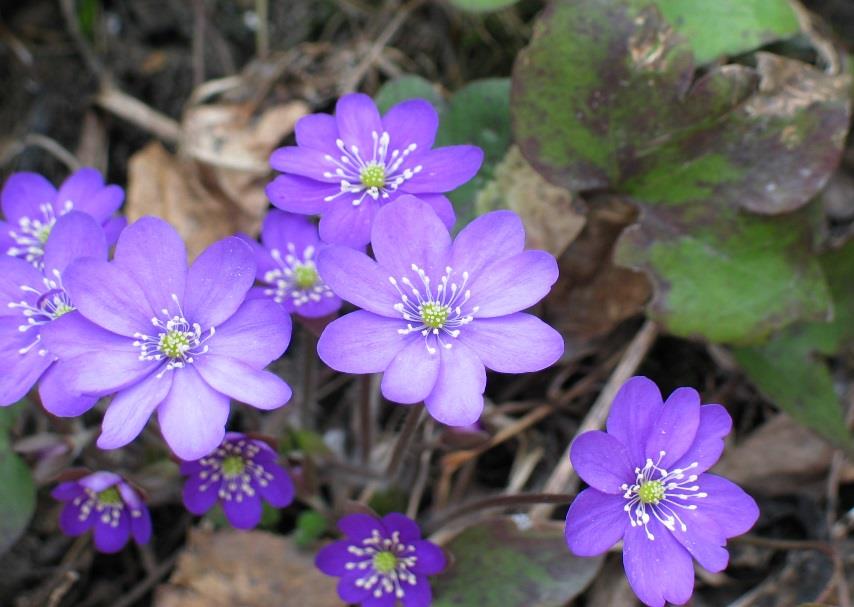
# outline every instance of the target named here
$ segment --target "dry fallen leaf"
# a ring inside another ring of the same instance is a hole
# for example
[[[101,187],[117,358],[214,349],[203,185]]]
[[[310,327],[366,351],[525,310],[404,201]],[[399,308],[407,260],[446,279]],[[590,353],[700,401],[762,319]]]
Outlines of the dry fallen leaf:
[[[519,214],[526,228],[526,247],[546,250],[557,256],[564,252],[582,230],[586,222],[584,204],[568,190],[552,185],[536,172],[521,154],[517,147],[513,146],[495,169],[493,180],[479,193],[475,203],[478,214],[501,208],[507,208]]]
[[[212,533],[200,530],[192,530],[186,547],[169,582],[156,589],[154,607],[341,607],[342,603],[335,592],[336,580],[319,572],[314,566],[312,554],[298,551],[289,538],[260,531],[246,532],[227,530]]]

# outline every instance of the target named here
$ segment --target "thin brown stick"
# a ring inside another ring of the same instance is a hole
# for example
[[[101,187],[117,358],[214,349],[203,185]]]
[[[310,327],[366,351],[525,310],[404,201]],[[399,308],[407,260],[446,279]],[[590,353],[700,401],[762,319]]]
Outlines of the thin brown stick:
[[[658,327],[653,321],[647,320],[632,340],[599,396],[578,429],[576,435],[603,427],[608,415],[614,397],[623,383],[633,375],[655,341],[658,334]],[[570,448],[573,441],[570,441],[559,463],[546,483],[544,489],[544,493],[558,493],[563,492],[574,493],[577,488],[578,480],[570,459]],[[550,505],[542,504],[533,508],[530,513],[531,517],[536,520],[548,519],[553,509]]]
[[[97,77],[99,81],[103,83],[110,80],[103,64],[91,48],[81,29],[77,18],[74,0],[59,0],[61,10],[66,27],[73,42],[87,67],[91,73]]]
[[[178,122],[152,108],[144,103],[112,86],[108,85],[103,87],[95,98],[95,103],[104,109],[151,133],[164,141],[171,143],[177,143],[181,135],[181,129]]]
[[[193,0],[194,19],[192,41],[192,52],[193,84],[194,88],[199,86],[205,81],[205,32],[207,19],[205,13],[205,7],[204,0]]]
[[[521,494],[492,496],[473,501],[456,508],[430,521],[424,526],[428,534],[435,532],[454,520],[466,515],[483,510],[498,508],[506,508],[534,504],[562,505],[571,503],[574,498],[574,495],[547,493],[523,493]]]
[[[410,447],[410,443],[422,417],[423,409],[422,405],[411,405],[405,419],[391,454],[386,470],[386,478],[392,484],[396,483],[404,462],[407,449]]]
[[[180,553],[176,552],[159,565],[144,579],[120,599],[113,604],[113,607],[129,607],[135,603],[141,598],[157,583],[173,569]]]
[[[269,4],[268,0],[256,0],[255,4],[257,17],[258,21],[255,39],[256,41],[256,56],[260,59],[265,59],[269,56],[270,48],[269,23]]]
[[[373,443],[373,426],[372,395],[373,377],[370,375],[365,375],[360,378],[359,415],[360,457],[362,464],[369,464]]]

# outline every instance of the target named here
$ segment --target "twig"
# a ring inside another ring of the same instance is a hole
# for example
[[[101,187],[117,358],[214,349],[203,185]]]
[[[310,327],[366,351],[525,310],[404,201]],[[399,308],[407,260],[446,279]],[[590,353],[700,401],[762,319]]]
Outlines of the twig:
[[[406,513],[408,517],[414,519],[417,517],[418,509],[429,479],[430,463],[433,453],[433,449],[425,449],[421,454],[419,460],[418,472],[412,488],[407,506]],[[424,429],[424,439],[426,443],[433,427],[433,423],[426,423]]]
[[[31,133],[23,137],[21,149],[15,152],[18,153],[27,147],[37,147],[46,151],[67,166],[69,170],[73,172],[82,166],[76,156],[55,140],[47,136],[35,133]]]
[[[574,495],[547,493],[523,493],[521,494],[492,496],[473,501],[456,508],[426,523],[425,528],[428,534],[437,531],[453,520],[469,514],[483,510],[497,508],[505,508],[523,505],[540,504],[560,505],[572,503]]]
[[[102,84],[108,81],[109,77],[104,66],[90,47],[83,34],[80,28],[76,13],[74,0],[59,0],[60,7],[66,27],[77,49],[89,70]]]
[[[269,4],[268,0],[256,0],[255,5],[258,22],[256,32],[256,56],[260,59],[266,59],[269,55],[270,48],[269,25]]]
[[[95,103],[104,109],[146,130],[166,142],[175,143],[180,139],[181,129],[178,122],[152,108],[144,103],[112,86],[108,85],[102,87],[95,99]]]
[[[362,463],[366,464],[370,461],[373,439],[373,419],[372,392],[374,381],[372,375],[365,375],[360,378],[359,415],[360,457]]]
[[[576,435],[603,427],[606,420],[614,397],[624,382],[634,374],[654,342],[658,334],[658,327],[653,321],[647,320],[628,346],[620,361],[591,409],[580,425]],[[544,493],[574,492],[577,486],[578,480],[569,456],[572,442],[570,441],[559,463],[546,483],[544,489]],[[547,519],[553,510],[551,506],[543,504],[532,509],[530,514],[533,520]]]
[[[205,30],[206,22],[205,7],[204,0],[193,0],[194,22],[193,26],[192,47],[193,87],[197,87],[203,83],[205,78],[205,59],[204,55],[205,45]]]
[[[170,572],[174,567],[180,553],[176,552],[164,561],[143,580],[117,601],[111,607],[128,607],[132,605],[148,592],[151,588]]]
[[[387,465],[386,472],[386,477],[389,482],[393,484],[397,481],[405,457],[406,451],[410,444],[411,439],[422,417],[423,409],[422,405],[410,405],[402,429],[401,429]]]

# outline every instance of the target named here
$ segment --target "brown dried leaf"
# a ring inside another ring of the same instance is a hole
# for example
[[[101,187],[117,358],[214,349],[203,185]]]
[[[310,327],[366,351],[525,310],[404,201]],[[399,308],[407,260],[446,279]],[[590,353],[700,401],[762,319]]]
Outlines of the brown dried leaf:
[[[529,248],[546,250],[557,256],[563,253],[579,234],[586,223],[584,203],[568,190],[549,183],[526,161],[517,147],[513,146],[508,151],[503,160],[495,167],[494,178],[478,195],[475,203],[477,215],[496,209],[507,208],[519,214],[526,228],[527,244]]]
[[[154,605],[160,607],[342,607],[335,589],[335,580],[324,575],[315,568],[311,554],[300,552],[288,538],[260,531],[243,532],[228,530],[212,533],[194,529],[190,534],[188,546],[179,558],[177,567],[168,584],[161,585],[156,591]]]

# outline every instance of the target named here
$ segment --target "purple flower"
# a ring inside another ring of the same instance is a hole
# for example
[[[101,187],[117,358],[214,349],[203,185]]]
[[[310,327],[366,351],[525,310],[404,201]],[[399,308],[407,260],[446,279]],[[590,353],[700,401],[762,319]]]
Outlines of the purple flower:
[[[394,105],[382,118],[371,98],[363,94],[348,94],[338,101],[335,115],[315,114],[301,118],[296,125],[296,146],[280,148],[271,155],[270,163],[273,168],[284,173],[268,185],[266,193],[275,206],[294,213],[321,215],[320,236],[324,241],[359,248],[368,243],[375,214],[380,207],[405,193],[416,194],[431,206],[449,229],[455,221],[452,205],[442,193],[451,191],[470,180],[479,169],[483,159],[483,152],[475,146],[450,146],[432,150],[438,126],[438,115],[430,103],[419,98]]]
[[[347,538],[326,546],[318,553],[315,564],[323,573],[341,578],[338,584],[338,593],[342,601],[369,607],[395,607],[400,602],[405,607],[426,607],[431,604],[432,594],[427,576],[438,574],[446,567],[447,559],[441,548],[426,540],[422,540],[420,529],[414,521],[399,513],[391,513],[380,519],[364,514],[351,514],[340,519],[337,526]]]
[[[74,481],[60,483],[52,492],[52,497],[65,503],[59,518],[60,528],[64,534],[72,537],[81,535],[94,527],[94,542],[97,550],[104,553],[116,553],[124,547],[131,535],[137,544],[145,544],[150,540],[152,529],[150,514],[139,493],[117,474],[102,471],[90,474]]]
[[[727,539],[747,532],[758,519],[758,508],[754,500],[731,481],[705,472],[717,462],[724,448],[723,439],[731,429],[731,417],[721,405],[701,406],[699,394],[691,388],[679,388],[664,403],[656,384],[644,377],[634,377],[625,383],[614,400],[607,424],[607,433],[597,431],[584,433],[572,443],[571,460],[580,477],[590,486],[576,497],[566,517],[566,540],[571,551],[579,556],[592,556],[605,552],[622,538],[624,567],[631,586],[642,602],[651,607],[661,607],[667,602],[683,605],[692,596],[694,580],[693,558],[708,571],[719,572],[728,566]]]
[[[371,243],[377,262],[357,250],[335,245],[319,253],[318,267],[327,282],[338,295],[363,309],[338,318],[326,327],[318,343],[318,354],[331,368],[348,373],[383,373],[381,392],[391,401],[410,405],[423,400],[432,417],[452,427],[476,423],[482,411],[487,368],[500,372],[515,373],[541,370],[555,362],[564,351],[561,335],[533,315],[519,312],[537,303],[548,292],[558,275],[556,259],[544,251],[524,251],[525,230],[518,216],[506,210],[483,215],[461,231],[453,243],[447,229],[428,204],[408,195],[380,210],[373,226]]]
[[[105,415],[97,446],[106,449],[119,448],[136,438],[155,409],[165,441],[184,460],[195,460],[209,453],[222,442],[231,398],[265,410],[282,406],[292,394],[284,380],[262,369],[283,354],[290,338],[291,323],[281,306],[266,300],[243,301],[255,278],[256,267],[250,247],[235,236],[210,245],[188,268],[185,247],[177,232],[163,220],[150,217],[141,219],[123,231],[116,246],[114,262],[86,258],[73,263],[64,274],[64,285],[78,309],[45,327],[42,332],[48,349],[60,359],[56,370],[68,392],[91,396],[115,394]],[[75,408],[51,407],[52,414],[74,416],[84,412]]]
[[[0,195],[0,204],[6,221],[0,221],[0,251],[40,267],[46,244],[58,218],[73,210],[80,211],[91,216],[104,227],[112,245],[124,224],[124,220],[112,217],[124,201],[124,191],[117,185],[105,185],[102,175],[96,169],[84,168],[75,172],[65,180],[58,190],[44,177],[36,173],[24,172],[13,174],[7,181]]]
[[[49,407],[90,408],[97,399],[69,394],[65,389],[53,365],[55,357],[42,340],[42,330],[57,319],[73,311],[74,304],[64,286],[63,275],[69,265],[77,259],[87,257],[103,260],[107,259],[107,244],[103,230],[91,216],[78,212],[71,212],[58,219],[46,244],[40,269],[21,259],[0,254],[0,370],[0,406],[10,405],[25,396],[38,381],[41,400]]]
[[[183,491],[184,504],[191,513],[202,516],[219,501],[229,522],[236,528],[253,529],[260,522],[262,514],[262,498],[272,506],[278,508],[287,507],[294,499],[294,486],[288,474],[278,465],[276,452],[263,441],[251,438],[241,433],[227,433],[224,441],[215,451],[199,460],[181,463],[181,473],[188,476]]]
[[[262,226],[261,238],[263,246],[250,239],[248,240],[255,250],[255,258],[258,265],[257,279],[264,286],[252,290],[252,296],[267,297],[284,306],[287,311],[306,318],[317,318],[329,315],[341,307],[342,302],[326,284],[318,273],[315,261],[317,253],[325,246],[319,238],[316,226],[305,217],[273,210],[267,215]]]

